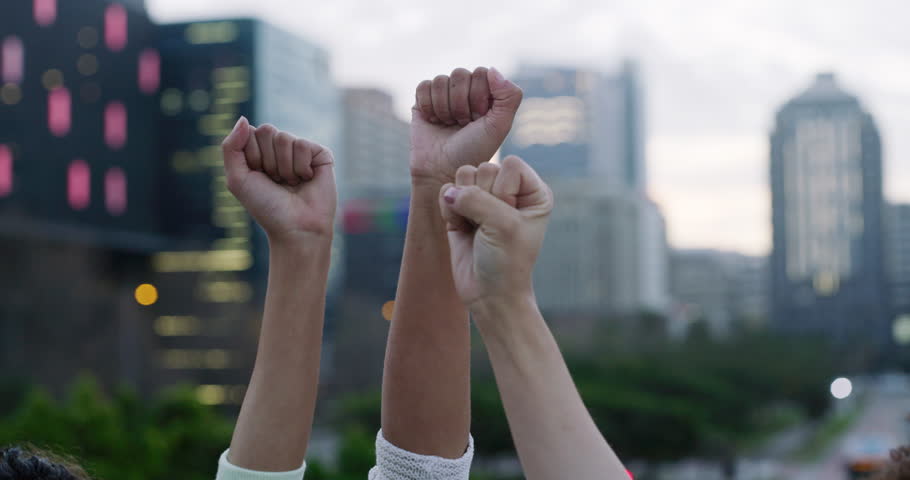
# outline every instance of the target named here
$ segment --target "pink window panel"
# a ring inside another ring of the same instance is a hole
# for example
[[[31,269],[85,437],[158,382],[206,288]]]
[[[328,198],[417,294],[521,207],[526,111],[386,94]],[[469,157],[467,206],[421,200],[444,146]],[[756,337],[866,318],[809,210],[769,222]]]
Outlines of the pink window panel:
[[[24,73],[24,49],[23,44],[20,38],[16,36],[7,36],[3,41],[0,51],[0,74],[3,83],[21,83]]]
[[[105,42],[109,50],[116,52],[123,50],[127,43],[127,36],[128,32],[127,21],[127,13],[125,8],[119,4],[115,3],[108,6],[105,12],[105,30],[104,34],[105,38]]]
[[[113,150],[119,150],[126,144],[127,138],[127,111],[125,106],[120,102],[115,101],[108,104],[105,109],[104,116],[104,133],[105,143]]]
[[[75,210],[83,210],[89,206],[91,193],[90,182],[90,170],[88,165],[83,159],[77,159],[69,164],[67,175],[67,196],[70,207]]]
[[[123,215],[127,208],[127,182],[126,177],[122,169],[118,167],[113,167],[106,172],[105,179],[105,204],[109,213],[115,216]]]
[[[50,91],[48,99],[48,125],[49,129],[55,136],[62,137],[69,133],[71,126],[71,96],[69,90],[63,86]]]
[[[8,146],[0,144],[0,197],[8,196],[12,192],[13,186],[13,158],[11,150]]]
[[[57,0],[34,0],[33,9],[34,18],[37,24],[41,26],[48,26],[54,23],[57,15]]]
[[[155,93],[159,87],[160,81],[160,66],[161,62],[159,52],[154,49],[146,49],[139,55],[138,82],[139,88],[143,93],[150,94]]]

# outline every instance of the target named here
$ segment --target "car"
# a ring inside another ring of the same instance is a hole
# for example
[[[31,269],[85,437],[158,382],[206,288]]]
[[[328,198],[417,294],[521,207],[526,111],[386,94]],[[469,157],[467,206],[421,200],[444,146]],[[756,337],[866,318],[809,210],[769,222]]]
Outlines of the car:
[[[887,435],[875,434],[860,434],[848,438],[845,442],[842,452],[847,475],[850,480],[855,480],[869,478],[882,470],[889,461],[889,454],[890,450],[901,444],[898,440]]]

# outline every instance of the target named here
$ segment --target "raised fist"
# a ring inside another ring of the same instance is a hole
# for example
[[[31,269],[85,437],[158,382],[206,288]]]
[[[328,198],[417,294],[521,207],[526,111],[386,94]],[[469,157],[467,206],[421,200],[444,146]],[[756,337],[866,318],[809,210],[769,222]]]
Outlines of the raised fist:
[[[453,274],[459,297],[470,308],[485,300],[504,300],[533,297],[532,271],[544,239],[548,219],[553,207],[553,197],[550,190],[533,169],[517,156],[508,156],[500,166],[490,163],[482,163],[479,167],[463,166],[457,170],[455,184],[445,184],[440,191],[439,203],[442,215],[447,223]]]
[[[266,125],[257,128],[250,125],[246,118],[241,117],[230,134],[225,139],[222,146],[228,188],[266,232],[271,241],[298,241],[314,237],[328,239],[332,237],[337,198],[331,151],[320,145],[277,130],[274,126]]]
[[[411,136],[412,150],[410,167],[413,181],[428,181],[443,184],[454,180],[456,170],[463,165],[477,165],[491,159],[510,131],[514,117],[522,99],[522,92],[520,88],[506,79],[495,69],[480,67],[471,72],[462,68],[455,69],[450,76],[443,75],[419,83],[416,92],[416,103],[412,110]]]

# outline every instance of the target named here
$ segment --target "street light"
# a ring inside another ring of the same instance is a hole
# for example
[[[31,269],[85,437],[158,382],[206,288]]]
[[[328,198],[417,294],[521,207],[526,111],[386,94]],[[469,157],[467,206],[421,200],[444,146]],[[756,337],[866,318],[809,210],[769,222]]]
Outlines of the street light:
[[[843,400],[850,396],[853,390],[852,382],[849,379],[842,377],[836,379],[831,383],[830,390],[833,397],[839,400]]]

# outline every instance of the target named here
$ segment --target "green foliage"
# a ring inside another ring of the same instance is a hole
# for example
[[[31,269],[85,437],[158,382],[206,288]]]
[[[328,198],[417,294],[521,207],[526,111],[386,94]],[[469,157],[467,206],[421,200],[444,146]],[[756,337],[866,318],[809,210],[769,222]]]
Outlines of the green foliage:
[[[0,444],[29,444],[55,452],[71,455],[78,459],[95,479],[142,480],[171,479],[177,471],[181,479],[200,480],[214,478],[218,456],[229,444],[232,425],[209,407],[200,404],[189,388],[173,389],[146,405],[131,391],[121,390],[108,397],[91,377],[85,376],[74,383],[66,400],[58,404],[42,389],[29,389],[19,407],[0,420]]]
[[[801,338],[783,338],[747,332],[719,341],[703,331],[678,344],[650,338],[641,345],[632,344],[628,336],[613,335],[597,342],[598,350],[567,352],[567,360],[579,390],[593,418],[622,457],[657,461],[677,459],[694,455],[725,456],[731,451],[754,447],[758,441],[805,418],[817,418],[827,412],[830,400],[828,384],[838,370],[835,355],[821,342]],[[492,378],[475,378],[472,387],[473,432],[479,456],[515,453],[497,388]],[[348,396],[342,401],[339,416],[345,425],[360,425],[369,431],[379,426],[379,394],[373,393]]]

